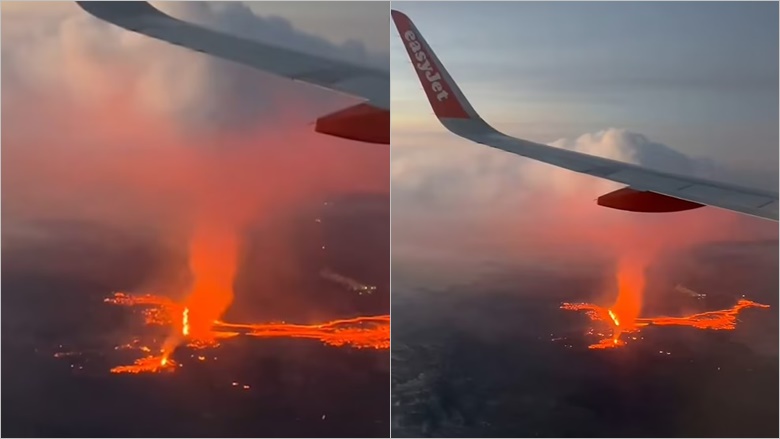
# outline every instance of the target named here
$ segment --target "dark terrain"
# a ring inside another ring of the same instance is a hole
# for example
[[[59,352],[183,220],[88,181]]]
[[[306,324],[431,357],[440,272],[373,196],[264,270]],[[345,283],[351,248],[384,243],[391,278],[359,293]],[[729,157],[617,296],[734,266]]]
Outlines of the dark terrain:
[[[742,294],[753,300],[771,305],[771,309],[749,309],[740,314],[740,322],[735,331],[705,331],[684,327],[658,327],[642,330],[643,339],[615,350],[588,350],[587,345],[598,340],[583,334],[591,324],[584,314],[557,309],[563,301],[590,301],[610,273],[574,274],[567,270],[543,271],[526,267],[497,267],[492,274],[469,284],[449,287],[415,286],[415,269],[393,270],[392,382],[393,418],[392,432],[394,437],[564,437],[568,436],[603,437],[776,437],[778,433],[778,247],[777,240],[752,244],[718,244],[668,259],[649,270],[649,278],[660,271],[666,273],[666,282],[650,282],[646,313],[703,311],[731,307]],[[708,295],[702,302],[673,291],[676,281]]]
[[[137,310],[102,303],[114,291],[146,291],[164,266],[171,265],[172,251],[159,246],[153,234],[138,231],[116,230],[96,224],[63,221],[32,224],[49,235],[45,240],[3,236],[2,317],[2,427],[4,436],[41,437],[188,437],[387,437],[389,429],[389,352],[330,347],[314,340],[234,338],[215,349],[195,352],[181,347],[173,357],[185,366],[172,373],[144,375],[115,375],[107,372],[113,366],[131,363],[140,353],[114,350],[114,346],[130,341],[136,335],[154,336],[155,329],[144,326]],[[271,320],[308,323],[337,318],[389,313],[389,214],[387,197],[358,197],[343,199],[282,219],[295,238],[290,246],[296,271],[287,263],[276,267],[262,251],[263,238],[279,231],[267,224],[249,229],[236,285],[236,299],[228,317],[260,322]],[[378,287],[372,295],[359,295],[320,278],[317,271],[324,265]],[[72,352],[73,356],[54,358],[56,352]],[[197,355],[209,356],[208,361],[195,361]]]

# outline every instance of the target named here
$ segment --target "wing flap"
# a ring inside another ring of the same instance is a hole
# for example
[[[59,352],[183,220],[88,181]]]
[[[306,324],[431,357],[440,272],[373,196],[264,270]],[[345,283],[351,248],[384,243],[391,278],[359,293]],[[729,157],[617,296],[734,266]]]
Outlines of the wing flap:
[[[378,108],[389,109],[389,72],[303,53],[269,44],[241,38],[216,31],[172,17],[158,10],[147,2],[131,2],[83,1],[78,3],[81,8],[98,18],[129,30],[176,45],[255,68],[279,76],[340,92],[366,100]]]
[[[629,187],[625,187],[601,196],[597,200],[598,205],[626,211],[654,213],[677,212],[689,210],[704,207],[703,204],[687,201],[653,192],[643,191],[638,191]]]

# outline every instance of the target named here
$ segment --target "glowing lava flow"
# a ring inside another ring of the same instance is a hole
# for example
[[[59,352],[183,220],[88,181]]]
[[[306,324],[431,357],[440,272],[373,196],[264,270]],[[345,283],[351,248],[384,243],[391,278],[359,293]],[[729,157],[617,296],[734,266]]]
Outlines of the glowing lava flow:
[[[239,241],[236,231],[243,215],[233,209],[235,205],[225,206],[223,197],[216,196],[202,208],[190,239],[189,254],[189,267],[193,277],[192,287],[183,303],[179,304],[164,298],[147,295],[136,298],[123,294],[117,294],[110,302],[122,305],[141,305],[146,307],[144,313],[148,324],[170,325],[171,332],[162,345],[160,357],[149,356],[130,366],[115,368],[114,372],[135,372],[142,371],[155,372],[176,367],[171,359],[178,346],[185,344],[193,349],[214,348],[219,345],[219,340],[243,335],[257,337],[286,337],[316,339],[328,345],[381,349],[389,348],[389,316],[367,317],[335,321],[317,325],[265,324],[232,324],[219,321],[233,301],[233,286],[238,265]]]
[[[142,373],[153,373],[167,371],[172,371],[176,368],[176,363],[164,356],[151,356],[137,359],[133,365],[118,366],[111,369],[111,373],[131,373],[135,374]]]
[[[594,349],[610,348],[624,345],[626,343],[618,338],[621,333],[638,331],[640,328],[652,325],[665,326],[687,326],[699,329],[720,330],[732,330],[736,328],[738,313],[744,309],[751,308],[769,308],[769,305],[762,304],[745,299],[740,299],[737,304],[728,309],[698,313],[687,316],[673,317],[666,316],[637,318],[628,329],[621,329],[620,324],[612,310],[592,304],[582,303],[563,303],[560,309],[576,311],[584,311],[589,318],[594,321],[611,322],[615,328],[615,334],[610,338],[601,339],[598,343],[590,345],[589,348]]]
[[[343,346],[347,345],[357,348],[388,349],[390,341],[390,316],[379,316],[337,320],[317,325],[279,324],[233,324],[217,322],[216,328],[238,331],[244,330],[248,336],[265,338],[276,337],[283,337],[317,339],[325,344],[333,346]]]
[[[104,299],[105,303],[124,306],[144,306],[143,314],[147,325],[168,325],[172,323],[172,317],[181,313],[182,307],[170,299],[163,297],[148,295],[133,296],[123,293],[116,293],[111,297]]]
[[[608,308],[586,303],[562,303],[561,310],[582,311],[593,321],[608,323],[613,328],[611,337],[592,329],[587,334],[601,337],[600,341],[588,347],[592,349],[614,348],[625,345],[625,340],[620,339],[622,334],[637,332],[642,328],[650,325],[669,326],[667,325],[688,326],[700,329],[723,330],[732,330],[736,327],[737,315],[741,310],[752,307],[765,308],[770,306],[742,299],[733,307],[725,310],[712,311],[677,317],[660,316],[656,317],[640,317],[642,306],[642,297],[645,287],[645,278],[646,258],[642,258],[639,253],[622,258],[618,263],[616,277],[618,294],[614,304]]]
[[[732,330],[736,328],[738,314],[741,310],[753,307],[760,308],[769,308],[769,305],[762,304],[746,299],[740,299],[736,305],[729,309],[724,310],[704,312],[695,314],[685,317],[667,317],[641,318],[636,321],[641,325],[655,325],[666,326],[670,325],[685,326],[690,326],[699,329],[722,330]]]
[[[190,331],[189,330],[189,308],[185,308],[182,313],[182,335],[186,337],[189,336]]]
[[[169,299],[152,295],[134,296],[116,292],[112,298],[104,299],[108,303],[125,306],[143,306],[147,325],[170,325],[180,321],[181,327],[177,332],[181,334],[187,342],[187,346],[194,349],[213,348],[219,345],[217,340],[230,338],[242,335],[261,338],[276,338],[280,337],[314,339],[330,346],[348,346],[360,349],[390,349],[390,316],[386,315],[334,320],[326,323],[309,325],[278,323],[252,324],[242,324],[214,321],[208,332],[197,337],[190,336],[189,308],[175,303]],[[167,340],[161,355],[152,355],[136,360],[135,364],[111,368],[112,373],[138,373],[172,371],[178,366],[170,357],[171,350]]]

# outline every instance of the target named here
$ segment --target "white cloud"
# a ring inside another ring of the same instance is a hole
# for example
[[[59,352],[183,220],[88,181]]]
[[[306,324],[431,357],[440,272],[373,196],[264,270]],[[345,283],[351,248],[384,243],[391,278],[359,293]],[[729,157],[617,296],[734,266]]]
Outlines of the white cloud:
[[[700,243],[723,239],[752,239],[758,236],[776,238],[777,230],[774,224],[709,207],[686,212],[663,214],[631,213],[598,206],[594,199],[623,185],[563,169],[449,136],[414,144],[405,135],[403,147],[394,145],[392,161],[393,237],[394,258],[413,260],[436,252],[479,261],[488,265],[507,260],[560,260],[564,258],[587,259],[640,251],[652,257],[661,251],[682,249]],[[622,129],[611,128],[570,139],[562,139],[552,142],[553,146],[678,173],[715,178],[722,176],[719,168],[708,161],[689,157],[637,133]]]
[[[11,7],[4,2],[2,20],[2,76],[5,102],[17,102],[33,98],[35,94],[59,93],[77,104],[110,100],[118,94],[131,94],[135,105],[159,113],[161,117],[171,115],[190,128],[233,128],[256,124],[260,115],[273,117],[274,101],[282,98],[306,103],[300,114],[303,124],[326,111],[345,106],[344,98],[315,88],[268,76],[255,70],[167,44],[100,21],[74,5],[50,9],[19,5]],[[178,17],[192,20],[213,28],[250,38],[273,41],[295,49],[372,65],[387,64],[387,54],[369,52],[362,43],[353,40],[338,45],[294,27],[285,18],[256,16],[248,6],[239,3],[213,4],[197,2],[160,3],[161,9]]]
[[[462,140],[451,139],[425,145],[400,147],[393,150],[392,171],[394,199],[404,203],[420,200],[443,207],[491,206],[495,209],[515,207],[532,193],[546,197],[561,197],[575,194],[585,198],[601,195],[621,186],[615,183],[584,175]],[[610,128],[602,131],[584,134],[574,139],[560,139],[549,144],[553,146],[681,174],[712,177],[718,168],[708,160],[691,158],[661,143],[651,141],[646,136],[623,129]]]

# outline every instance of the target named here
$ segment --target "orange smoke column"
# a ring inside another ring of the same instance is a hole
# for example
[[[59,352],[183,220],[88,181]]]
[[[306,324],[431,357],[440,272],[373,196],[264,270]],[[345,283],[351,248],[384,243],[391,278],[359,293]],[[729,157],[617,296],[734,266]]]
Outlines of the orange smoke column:
[[[634,327],[635,323],[641,312],[642,306],[642,298],[645,286],[645,268],[646,266],[640,258],[632,257],[627,257],[620,260],[618,264],[617,279],[618,294],[615,303],[608,311],[609,316],[615,325],[613,338],[616,342],[623,331],[631,331]]]
[[[231,304],[234,296],[233,289],[233,284],[237,269],[238,247],[237,231],[233,228],[213,222],[207,221],[197,225],[191,240],[189,257],[190,269],[194,278],[192,288],[185,304],[187,311],[188,334],[193,338],[206,340],[212,338],[212,327],[215,321],[219,320]]]

